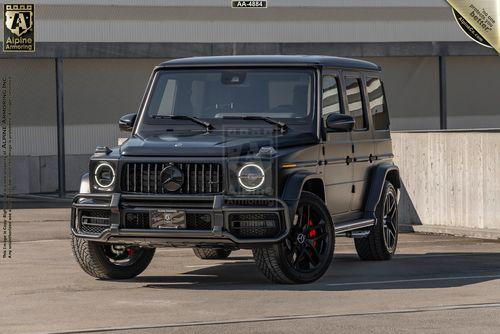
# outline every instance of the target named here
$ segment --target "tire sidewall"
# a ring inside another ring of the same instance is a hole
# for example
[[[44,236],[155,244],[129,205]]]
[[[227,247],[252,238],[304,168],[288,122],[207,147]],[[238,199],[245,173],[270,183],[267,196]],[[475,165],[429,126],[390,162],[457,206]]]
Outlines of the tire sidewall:
[[[386,181],[384,185],[384,190],[379,204],[376,209],[377,225],[376,227],[378,236],[383,247],[384,254],[389,258],[393,256],[397,248],[399,233],[398,205],[397,198],[397,192],[394,186],[390,182]],[[383,211],[388,192],[392,192],[396,201],[395,203],[396,207],[395,218],[395,227],[396,231],[394,248],[390,251],[387,246],[384,238],[383,223]]]
[[[130,265],[117,265],[111,262],[104,252],[102,245],[111,245],[92,241],[88,241],[88,246],[89,254],[99,265],[106,273],[106,276],[116,279],[126,279],[135,277],[145,270],[153,258],[155,252],[155,248],[141,248],[141,253],[138,259]]]

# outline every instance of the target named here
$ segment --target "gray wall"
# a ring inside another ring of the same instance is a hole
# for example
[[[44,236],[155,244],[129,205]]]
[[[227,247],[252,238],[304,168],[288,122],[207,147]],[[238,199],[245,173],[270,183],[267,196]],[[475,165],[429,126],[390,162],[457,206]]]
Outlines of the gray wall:
[[[444,226],[467,229],[483,229],[500,231],[500,177],[500,132],[431,132],[427,133],[392,133],[396,164],[399,166],[404,188],[400,204],[400,223],[436,226]]]
[[[137,112],[141,100],[153,67],[160,63],[164,59],[69,59],[64,61],[65,128],[66,146],[67,154],[91,153],[97,145],[115,146],[119,131],[117,124],[119,118],[125,114]]]
[[[448,127],[461,129],[470,128],[496,128],[500,127],[500,57],[448,57],[446,60],[447,82],[448,106]]]
[[[56,112],[55,78],[54,59],[29,59],[24,60],[12,59],[0,59],[0,77],[11,77],[12,87],[12,101],[13,155],[45,155],[56,154]]]
[[[269,1],[269,8],[257,10],[240,10],[230,8],[230,0],[172,1],[127,1],[129,5],[122,5],[123,1],[95,1],[90,2],[78,1],[41,1],[36,4],[37,40],[41,42],[227,42],[327,42],[444,41],[467,41],[467,38],[457,25],[449,8],[443,0],[409,1],[380,0],[364,1],[358,0],[342,1],[338,0],[304,1],[275,0]]]

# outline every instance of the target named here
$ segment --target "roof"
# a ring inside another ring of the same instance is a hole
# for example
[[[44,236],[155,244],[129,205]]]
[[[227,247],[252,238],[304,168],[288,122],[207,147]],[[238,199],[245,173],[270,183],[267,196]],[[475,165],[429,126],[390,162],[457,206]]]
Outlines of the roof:
[[[356,59],[328,56],[290,55],[255,55],[247,56],[239,55],[237,56],[222,56],[200,57],[183,58],[167,61],[160,64],[161,67],[165,67],[218,66],[264,65],[315,66],[321,66],[341,68],[358,69],[377,71],[381,70],[379,66],[370,62]]]

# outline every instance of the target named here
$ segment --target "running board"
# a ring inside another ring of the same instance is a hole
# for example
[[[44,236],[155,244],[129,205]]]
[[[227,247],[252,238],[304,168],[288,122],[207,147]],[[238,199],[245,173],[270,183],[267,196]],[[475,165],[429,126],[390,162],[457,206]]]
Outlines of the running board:
[[[335,224],[335,230],[336,234],[341,234],[350,231],[359,229],[372,226],[375,224],[375,219],[358,219],[360,220],[356,220],[343,223]]]

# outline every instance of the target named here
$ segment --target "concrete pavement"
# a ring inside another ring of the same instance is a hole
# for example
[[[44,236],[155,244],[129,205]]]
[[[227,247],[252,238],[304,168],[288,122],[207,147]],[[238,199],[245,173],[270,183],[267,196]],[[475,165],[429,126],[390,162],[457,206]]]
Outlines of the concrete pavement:
[[[498,333],[500,321],[500,242],[417,234],[402,234],[397,255],[389,262],[363,262],[358,260],[351,239],[338,238],[334,263],[325,276],[316,283],[308,285],[275,285],[270,283],[257,271],[249,251],[237,251],[226,261],[203,261],[195,257],[190,249],[159,249],[150,267],[136,279],[124,281],[100,281],[87,276],[74,261],[67,236],[67,223],[61,215],[60,220],[26,223],[22,230],[14,222],[14,237],[23,240],[13,243],[13,260],[0,259],[0,333],[65,333],[74,331],[124,333],[252,333],[333,332],[357,333],[363,331],[393,333],[412,333],[419,332]],[[20,237],[21,230],[29,237]]]

